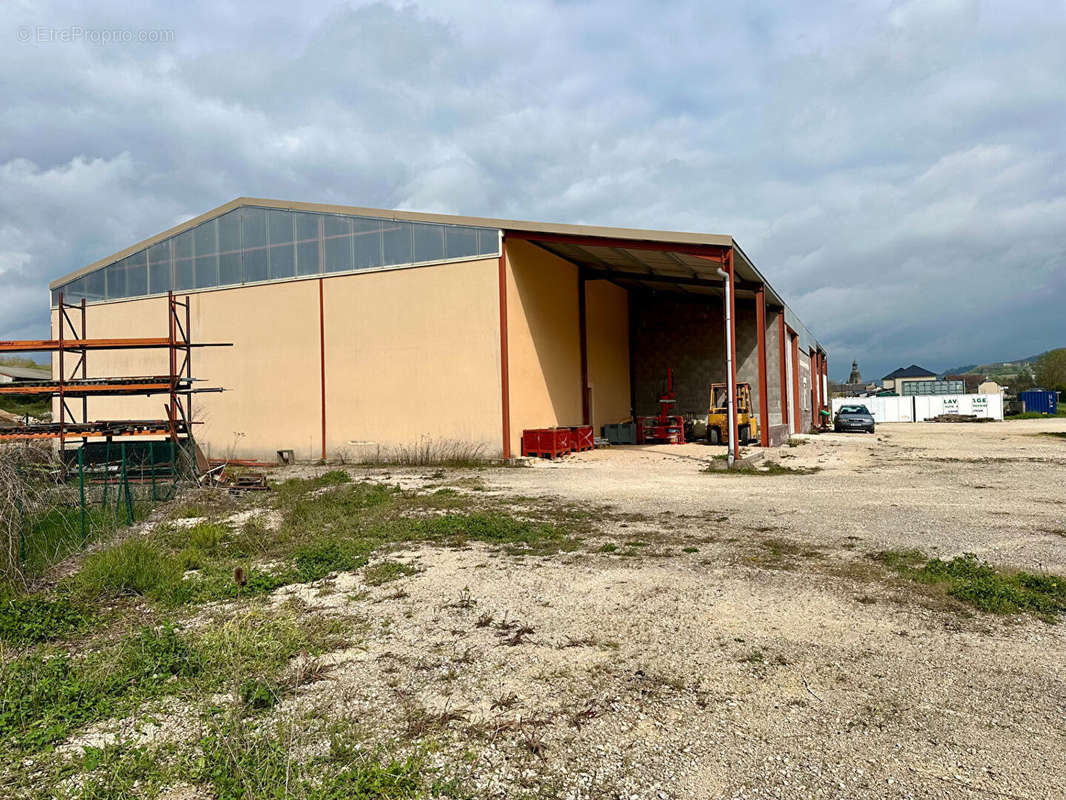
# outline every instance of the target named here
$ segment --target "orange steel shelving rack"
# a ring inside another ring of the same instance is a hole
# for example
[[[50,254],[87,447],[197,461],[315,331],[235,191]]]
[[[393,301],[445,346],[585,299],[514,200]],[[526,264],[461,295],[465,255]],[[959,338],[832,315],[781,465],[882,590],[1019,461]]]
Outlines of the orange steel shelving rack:
[[[58,297],[58,335],[56,339],[0,341],[0,353],[51,352],[56,354],[58,377],[50,380],[0,385],[0,394],[47,394],[58,400],[58,421],[0,429],[0,442],[58,439],[60,450],[65,449],[67,439],[114,438],[145,436],[165,436],[176,444],[192,435],[193,418],[192,395],[203,392],[221,392],[221,388],[211,387],[195,388],[192,373],[192,350],[201,347],[233,346],[229,343],[196,343],[191,341],[191,315],[189,298],[178,299],[173,292],[168,292],[168,334],[164,337],[120,338],[89,338],[86,329],[86,304],[83,298],[78,304],[66,303],[61,291]],[[169,370],[166,375],[99,378],[88,377],[87,354],[91,351],[134,350],[139,349],[167,349]],[[168,395],[163,419],[90,421],[88,417],[88,397],[93,396],[127,396],[131,395]],[[67,401],[81,399],[80,421]],[[68,354],[77,355],[73,365],[68,367]]]

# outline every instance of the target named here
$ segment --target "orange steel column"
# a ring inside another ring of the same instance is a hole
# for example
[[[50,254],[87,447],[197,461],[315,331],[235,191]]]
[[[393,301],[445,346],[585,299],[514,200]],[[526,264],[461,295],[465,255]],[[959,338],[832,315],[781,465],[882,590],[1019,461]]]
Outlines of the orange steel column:
[[[735,292],[735,276],[733,254],[733,247],[728,247],[725,257],[726,263],[726,270],[728,274],[730,306],[729,312],[730,326],[730,362],[731,368],[728,375],[729,391],[734,403],[730,444],[732,452],[737,453],[739,443],[738,436],[738,426],[736,402],[737,393],[736,382],[736,315]]]
[[[588,359],[587,336],[586,280],[584,271],[579,265],[578,270],[578,307],[579,329],[580,367],[582,413],[582,425],[591,425],[591,409],[588,378]]]
[[[500,318],[500,352],[501,374],[502,416],[503,459],[511,458],[510,429],[509,387],[509,375],[507,317],[507,294],[505,240],[505,236],[501,235],[500,244],[500,255],[498,261],[499,300]]]
[[[324,294],[323,279],[319,277],[319,312],[320,334],[320,381],[321,403],[321,458],[324,462],[326,458],[326,365],[324,323]]]
[[[786,427],[790,425],[788,405],[788,394],[790,390],[787,379],[786,342],[786,333],[784,307],[778,313],[779,362],[782,415],[782,422]]]
[[[761,284],[756,290],[756,315],[757,337],[757,349],[759,380],[759,418],[760,443],[762,447],[768,447],[770,442],[769,437],[768,417],[769,413],[766,340],[765,331],[766,318],[765,299],[765,287]]]

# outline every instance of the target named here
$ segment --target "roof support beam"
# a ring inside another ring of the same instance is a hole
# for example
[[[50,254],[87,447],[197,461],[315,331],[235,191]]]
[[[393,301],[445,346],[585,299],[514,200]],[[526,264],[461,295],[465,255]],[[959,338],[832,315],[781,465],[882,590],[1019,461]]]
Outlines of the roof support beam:
[[[713,279],[656,274],[629,273],[616,270],[588,270],[585,276],[589,279],[624,280],[641,280],[656,283],[675,284],[685,286],[702,286],[716,288],[723,288],[725,281],[718,279]],[[734,280],[733,284],[736,289],[746,291],[758,291],[764,284],[739,280]]]
[[[507,229],[505,233],[508,238],[529,240],[535,242],[552,242],[582,246],[591,246],[678,253],[703,257],[717,263],[725,263],[725,254],[730,248],[721,245],[697,244],[689,244],[618,238],[532,232]]]

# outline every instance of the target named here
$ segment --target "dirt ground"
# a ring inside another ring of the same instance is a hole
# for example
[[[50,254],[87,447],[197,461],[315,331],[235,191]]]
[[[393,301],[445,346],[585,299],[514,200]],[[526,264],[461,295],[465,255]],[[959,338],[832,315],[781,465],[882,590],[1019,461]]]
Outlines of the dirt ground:
[[[354,477],[432,493],[445,488],[502,508],[533,507],[589,517],[579,548],[547,555],[515,555],[483,543],[453,548],[419,545],[377,556],[418,570],[382,585],[370,585],[363,570],[278,589],[266,602],[353,620],[359,631],[349,647],[324,654],[315,670],[320,676],[283,700],[267,719],[348,720],[365,733],[367,747],[402,755],[408,747],[463,789],[447,796],[487,798],[1063,798],[1066,777],[1066,625],[978,612],[946,596],[930,594],[872,561],[870,553],[914,548],[946,559],[969,551],[999,566],[1066,574],[1066,441],[1045,432],[1066,432],[1066,420],[879,426],[877,434],[826,434],[801,438],[763,457],[796,471],[762,475],[704,471],[721,449],[699,445],[610,448],[520,468],[464,470],[348,468]],[[94,726],[63,747],[148,735],[156,743],[192,737],[197,713],[169,705],[145,735],[143,723]],[[177,787],[169,797],[209,798],[193,787]],[[307,475],[327,468],[294,467],[276,477]]]
[[[322,685],[331,702],[374,708],[364,689],[387,682],[432,709],[454,710],[486,727],[517,716],[532,720],[528,759],[490,741],[470,770],[483,795],[517,796],[521,786],[557,786],[558,796],[718,798],[779,797],[975,797],[1062,798],[1066,784],[1066,636],[1062,625],[946,609],[913,596],[906,586],[871,583],[860,566],[869,551],[908,547],[947,557],[970,551],[1003,566],[1066,572],[1066,442],[1041,432],[1066,430],[1066,419],[988,424],[915,424],[879,427],[876,435],[824,434],[767,456],[790,467],[820,467],[816,474],[761,476],[701,472],[712,449],[697,444],[601,450],[527,468],[478,472],[486,491],[605,508],[604,527],[640,556],[578,554],[516,561],[483,551],[420,549],[405,555],[424,571],[403,582],[404,597],[389,599],[393,586],[375,590],[373,598],[396,610],[368,648],[332,676],[352,692]],[[522,647],[500,647],[495,632],[474,624],[485,613],[520,621],[535,631]],[[437,681],[421,670],[396,670],[388,662],[415,663],[429,654],[447,671],[449,660],[465,662],[456,680]],[[469,589],[469,604],[455,603]]]

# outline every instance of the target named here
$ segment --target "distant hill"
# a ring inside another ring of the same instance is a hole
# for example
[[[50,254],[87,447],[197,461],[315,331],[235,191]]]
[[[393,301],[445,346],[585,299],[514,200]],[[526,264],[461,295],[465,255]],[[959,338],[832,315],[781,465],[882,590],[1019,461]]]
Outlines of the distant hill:
[[[1030,357],[1011,361],[973,364],[951,368],[941,373],[939,377],[943,378],[946,375],[973,373],[983,374],[992,379],[1001,382],[1015,376],[1025,367],[1033,368],[1034,363],[1045,353],[1041,353]]]

